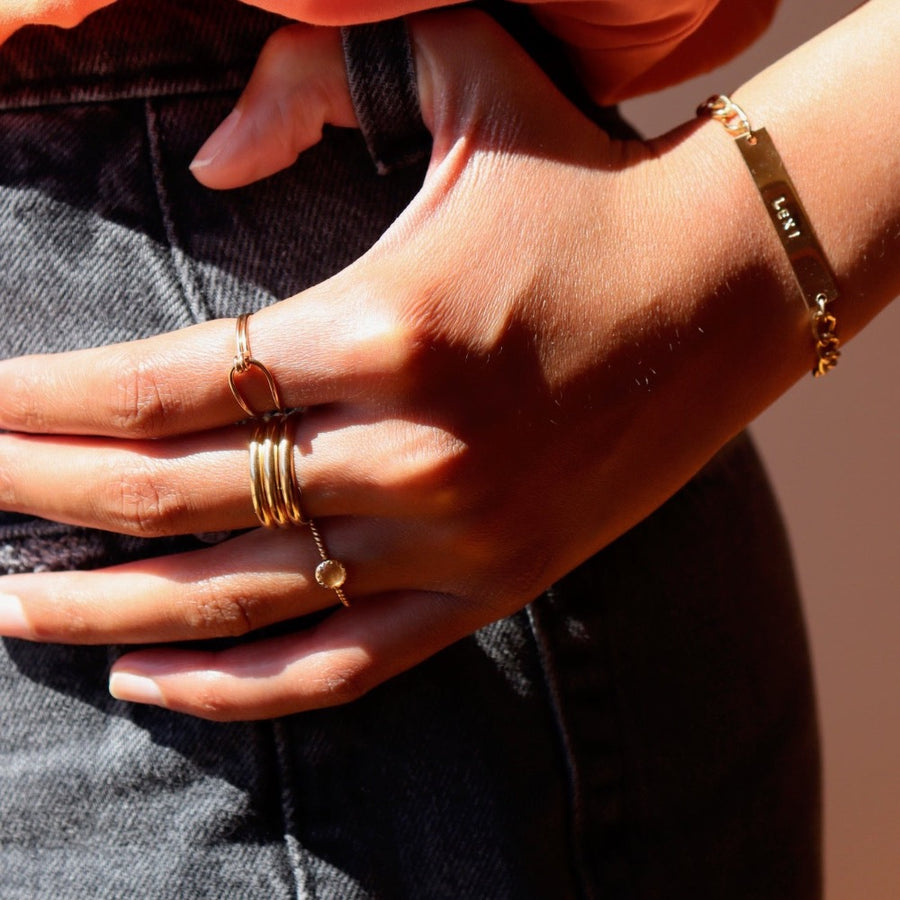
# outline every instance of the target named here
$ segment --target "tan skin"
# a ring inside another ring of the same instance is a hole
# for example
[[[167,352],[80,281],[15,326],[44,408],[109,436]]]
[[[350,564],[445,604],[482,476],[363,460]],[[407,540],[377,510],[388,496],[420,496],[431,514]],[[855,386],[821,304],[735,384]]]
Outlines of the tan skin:
[[[297,426],[297,467],[308,511],[317,519],[333,555],[347,562],[349,610],[310,578],[318,557],[307,531],[254,529],[215,548],[93,572],[19,575],[0,578],[0,633],[31,639],[80,643],[157,643],[159,648],[126,654],[113,669],[115,695],[216,719],[261,718],[349,701],[488,622],[512,612],[657,507],[735,433],[813,365],[808,323],[783,253],[732,141],[715,123],[693,124],[654,142],[613,142],[569,105],[500,29],[476,12],[428,14],[412,22],[424,114],[436,140],[426,184],[408,209],[369,254],[327,282],[256,314],[250,322],[253,353],[272,367],[288,405],[310,407]],[[226,319],[128,345],[0,363],[0,442],[0,508],[139,535],[250,528],[255,524],[247,482],[247,431],[228,390],[226,373],[234,348],[234,322]],[[845,297],[836,311],[847,339],[900,290],[900,173],[894,142],[869,113],[884,84],[899,84],[894,40],[899,20],[896,2],[876,0],[742,89],[734,96],[773,133],[836,271]],[[270,42],[219,155],[202,152],[198,176],[216,188],[237,184],[283,165],[316,138],[323,119],[345,124],[350,113],[334,32],[294,27]],[[179,650],[180,640],[237,634],[327,607],[334,610],[315,628],[214,653]]]

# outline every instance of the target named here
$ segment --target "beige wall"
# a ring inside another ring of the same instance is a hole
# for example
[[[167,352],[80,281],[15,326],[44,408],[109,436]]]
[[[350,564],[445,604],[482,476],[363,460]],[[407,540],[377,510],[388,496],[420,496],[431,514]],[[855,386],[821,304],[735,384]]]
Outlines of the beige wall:
[[[900,555],[896,550],[900,533],[900,431],[896,393],[900,373],[900,301],[883,314],[845,350],[840,366],[824,380],[806,379],[760,418],[753,428],[772,474],[791,532],[810,627],[820,703],[826,767],[826,883],[828,900],[896,900],[900,895]],[[773,28],[752,50],[724,69],[672,90],[625,105],[627,116],[648,134],[657,133],[690,116],[698,101],[713,93],[732,90],[753,73],[858,5],[858,0],[785,0]],[[898,85],[893,85],[886,107],[896,113]]]

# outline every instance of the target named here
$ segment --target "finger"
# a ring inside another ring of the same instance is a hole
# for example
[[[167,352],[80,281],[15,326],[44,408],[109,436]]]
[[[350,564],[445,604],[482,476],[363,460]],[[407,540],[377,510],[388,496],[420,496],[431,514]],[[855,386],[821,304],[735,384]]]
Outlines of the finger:
[[[111,672],[110,691],[119,699],[152,704],[214,720],[248,720],[274,717],[351,702],[386,680],[410,668],[486,623],[484,611],[446,595],[419,592],[381,596],[336,612],[310,630],[218,652],[205,652],[156,649],[128,654],[116,662]]]
[[[560,97],[547,78],[508,35],[483,14],[452,12],[410,18],[410,32],[416,64],[417,86],[423,119],[434,135],[432,170],[458,146],[461,134],[465,132],[470,146],[475,135],[493,144],[513,135],[522,148],[542,153],[572,152],[566,143],[585,121],[558,121]],[[356,127],[357,123],[349,91],[338,29],[292,26],[275,33],[263,49],[247,88],[231,113],[199,152],[192,166],[195,175],[207,186],[225,188],[242,185],[292,164],[299,154],[319,140],[323,123]],[[441,0],[396,0],[389,8],[329,3],[322,7],[312,3],[286,14],[319,24],[343,24],[379,20],[448,4]],[[551,98],[550,124],[538,109]],[[548,133],[547,125],[560,125]]]
[[[321,559],[311,534],[304,528],[273,532],[257,529],[208,548],[91,571],[38,573],[6,576],[0,580],[0,631],[4,636],[42,642],[80,644],[169,642],[242,636],[255,630],[337,605],[337,593],[317,583],[314,575]],[[330,558],[341,561],[348,573],[344,591],[355,609],[365,607],[373,595],[415,583],[430,588],[451,573],[447,555],[426,547],[416,555],[416,567],[410,567],[409,548],[416,535],[411,527],[345,519],[324,521],[320,528]]]
[[[349,93],[339,31],[298,25],[281,29],[271,36],[264,47],[248,84],[233,110],[201,147],[191,165],[192,172],[199,181],[208,187],[220,189],[240,187],[292,165],[300,153],[320,140],[324,123],[347,128],[357,124]]]
[[[152,439],[219,427],[247,418],[230,391],[229,378],[236,352],[235,319],[213,321],[143,340],[66,353],[23,357],[0,361],[0,430]],[[296,297],[253,314],[249,327],[252,356],[269,368],[286,407],[295,408],[375,396],[400,372],[412,342],[407,328],[387,306],[390,295],[360,273],[349,271]],[[274,408],[271,396],[255,369],[240,379],[240,390],[260,412]]]
[[[333,605],[336,596],[314,584],[312,574],[318,557],[309,534],[298,531],[269,533],[258,529],[209,548],[92,571],[38,573],[8,576],[0,581],[3,602],[0,629],[7,636],[36,641],[81,644],[157,642],[242,635],[257,628]]]
[[[111,442],[88,438],[41,438],[12,434],[0,435],[0,509],[77,525],[143,537],[228,530],[256,525],[249,488],[246,429],[230,429],[164,442]]]
[[[205,323],[172,333],[138,341],[64,353],[22,357],[0,361],[0,429],[20,432],[81,434],[149,438],[215,427],[244,417],[228,389],[228,372],[235,353],[234,320]]]
[[[258,426],[250,424],[167,440],[133,441],[0,434],[0,509],[123,534],[148,537],[240,529],[259,525],[253,506],[249,446]],[[453,476],[466,452],[458,437],[435,425],[383,417],[373,412],[365,419],[353,408],[327,407],[290,417],[287,427],[293,455],[293,478],[304,514],[315,518],[343,516],[415,518],[421,522],[443,516],[458,506]]]

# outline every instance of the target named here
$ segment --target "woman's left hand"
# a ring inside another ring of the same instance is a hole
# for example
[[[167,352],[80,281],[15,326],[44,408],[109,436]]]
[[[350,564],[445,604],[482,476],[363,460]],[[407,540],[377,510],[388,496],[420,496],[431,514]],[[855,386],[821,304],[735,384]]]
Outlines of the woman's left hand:
[[[566,101],[512,40],[488,18],[471,10],[425,15],[412,20],[423,112],[436,141],[421,194],[368,254],[325,283],[255,314],[248,325],[252,355],[272,371],[286,406],[306,410],[295,419],[296,468],[306,512],[316,521],[331,555],[347,564],[349,610],[312,578],[320,557],[307,528],[259,529],[250,495],[247,449],[252,430],[231,395],[227,378],[235,351],[235,321],[215,321],[133,344],[0,362],[0,470],[0,508],[140,536],[251,529],[213,548],[101,570],[7,576],[0,580],[0,633],[34,640],[75,643],[158,643],[166,646],[126,654],[115,664],[110,688],[119,697],[219,719],[268,717],[348,701],[490,621],[511,613],[658,506],[805,365],[802,356],[771,352],[786,343],[803,347],[805,322],[778,290],[749,302],[772,238],[756,198],[721,198],[714,185],[683,191],[697,164],[667,163],[681,145],[613,142]],[[323,121],[352,124],[337,31],[293,25],[271,39],[234,117],[204,150],[196,174],[215,187],[239,184],[281,167],[318,139]],[[179,648],[176,641],[238,635],[330,607],[333,611],[312,628],[215,652]],[[698,204],[704,217],[725,223],[699,248],[691,224]],[[709,142],[716,149],[718,169],[741,166],[718,134]],[[732,366],[752,330],[756,355]],[[747,304],[721,297],[725,280],[732,295],[747,291]],[[737,245],[749,246],[746,268],[733,255]]]

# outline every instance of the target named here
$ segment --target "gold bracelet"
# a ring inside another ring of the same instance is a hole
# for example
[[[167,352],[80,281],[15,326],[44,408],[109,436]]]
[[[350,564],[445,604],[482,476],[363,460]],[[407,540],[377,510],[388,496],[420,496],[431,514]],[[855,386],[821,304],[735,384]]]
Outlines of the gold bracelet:
[[[734,138],[754,181],[788,257],[794,274],[810,313],[817,360],[812,374],[817,377],[825,374],[836,366],[840,352],[840,342],[835,332],[837,321],[827,307],[839,297],[835,278],[777,149],[764,128],[753,130],[744,111],[726,95],[714,95],[697,109],[698,116],[710,117],[720,122]]]

